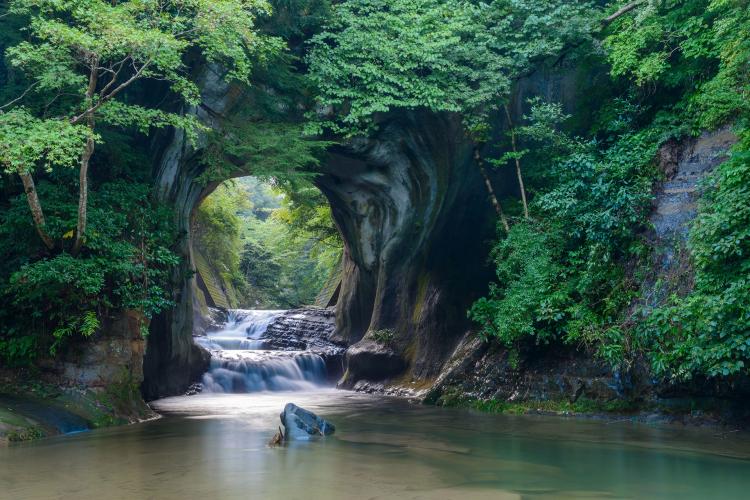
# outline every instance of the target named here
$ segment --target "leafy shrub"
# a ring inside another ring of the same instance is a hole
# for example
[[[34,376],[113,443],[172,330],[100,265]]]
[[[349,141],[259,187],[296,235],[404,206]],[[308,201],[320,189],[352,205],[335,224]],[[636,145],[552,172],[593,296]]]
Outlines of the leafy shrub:
[[[102,317],[126,309],[142,311],[147,318],[170,306],[170,275],[179,258],[171,249],[176,240],[171,209],[150,202],[150,187],[145,184],[118,181],[103,184],[91,194],[86,245],[80,255],[74,258],[63,248],[52,254],[46,253],[34,231],[25,198],[20,196],[13,199],[8,209],[0,213],[0,252],[7,257],[0,279],[0,355],[10,364],[24,364],[47,352],[54,353],[67,339],[78,335],[86,337],[98,330]],[[76,199],[63,185],[41,182],[39,186],[40,195],[47,203],[48,228],[55,239],[70,242],[69,231],[75,226]]]
[[[535,166],[547,180],[531,204],[532,219],[516,222],[507,234],[501,232],[492,254],[498,280],[491,284],[488,295],[474,303],[468,315],[480,325],[482,335],[496,338],[509,347],[526,341],[545,343],[555,340],[583,343],[596,349],[615,363],[620,361],[622,350],[612,349],[612,344],[620,343],[616,335],[621,311],[635,293],[625,280],[625,264],[642,252],[639,235],[645,225],[651,199],[651,186],[655,177],[653,159],[663,131],[655,128],[617,135],[609,147],[601,149],[594,144],[580,144],[569,149],[571,154],[554,155],[551,164],[538,162]],[[535,156],[544,157],[543,151]]]

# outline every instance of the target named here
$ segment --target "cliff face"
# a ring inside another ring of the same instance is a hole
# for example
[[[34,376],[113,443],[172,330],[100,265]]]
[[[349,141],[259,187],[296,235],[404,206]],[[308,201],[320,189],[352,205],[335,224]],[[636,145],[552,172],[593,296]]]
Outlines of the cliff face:
[[[352,344],[359,343],[350,350],[343,386],[351,386],[362,378],[377,381],[409,380],[421,383],[434,378],[470,325],[465,315],[470,304],[485,291],[492,272],[487,266],[489,243],[494,236],[495,217],[486,189],[471,156],[472,148],[456,116],[414,111],[381,116],[379,130],[372,138],[352,141],[332,151],[316,184],[331,203],[332,213],[345,243],[343,280],[336,310],[336,339]],[[194,180],[203,172],[198,155],[201,145],[191,147],[179,132],[163,146],[157,168],[157,194],[177,208],[179,225],[184,235],[180,249],[186,263],[175,273],[174,309],[153,320],[146,353],[144,393],[148,399],[181,392],[204,368],[202,355],[193,347],[191,336],[200,306],[195,296],[194,269],[189,230],[191,215],[195,207],[216,185],[200,186]],[[223,119],[240,103],[243,96],[209,68],[203,79],[203,104],[190,111],[211,127],[221,129]],[[532,94],[563,101],[571,109],[576,88],[572,71],[557,73],[539,72],[518,84],[512,107],[517,115],[521,114],[523,97]],[[516,184],[499,176],[493,180],[497,192],[511,192]],[[504,128],[503,120],[496,120],[497,134]]]
[[[337,337],[352,343],[365,339],[359,347],[360,356],[349,355],[345,386],[365,376],[383,378],[401,375],[394,372],[408,369],[415,378],[428,378],[435,374],[460,335],[468,328],[466,309],[486,281],[485,242],[493,233],[493,216],[481,179],[471,159],[471,146],[463,136],[460,124],[454,117],[410,112],[391,119],[382,125],[375,137],[352,144],[334,154],[318,184],[331,203],[333,215],[345,242],[345,271],[337,308]],[[398,359],[381,370],[373,370],[372,364],[380,365],[383,357]],[[362,349],[373,341],[383,348]]]
[[[177,250],[183,258],[182,264],[174,273],[173,299],[176,305],[173,309],[161,314],[152,321],[144,361],[144,375],[143,394],[147,400],[182,393],[193,380],[197,380],[207,368],[208,364],[204,352],[192,343],[192,334],[195,321],[199,320],[201,305],[195,293],[194,263],[190,230],[193,211],[203,198],[214,189],[216,185],[202,185],[195,180],[203,171],[200,159],[200,149],[205,143],[205,138],[200,138],[195,146],[191,145],[183,133],[177,130],[171,138],[162,143],[156,165],[156,195],[162,201],[175,207],[177,224],[182,236]],[[202,101],[200,106],[186,111],[197,116],[204,125],[215,128],[221,128],[221,118],[241,97],[238,91],[226,83],[216,68],[208,67],[204,71],[201,81]]]

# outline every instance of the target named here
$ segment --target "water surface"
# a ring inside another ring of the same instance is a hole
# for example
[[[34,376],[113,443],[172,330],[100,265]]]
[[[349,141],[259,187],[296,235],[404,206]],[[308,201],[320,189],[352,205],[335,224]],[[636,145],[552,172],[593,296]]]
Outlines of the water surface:
[[[330,390],[304,393],[207,394],[165,399],[154,404],[166,416],[147,423],[66,436],[0,449],[0,498],[17,499],[67,498],[294,499],[414,499],[553,498],[744,499],[750,491],[750,442],[745,435],[671,427],[656,427],[627,423],[539,417],[496,416],[410,404],[404,401]],[[290,400],[331,420],[338,427],[335,435],[327,439],[275,448],[265,446],[278,425],[278,413]]]

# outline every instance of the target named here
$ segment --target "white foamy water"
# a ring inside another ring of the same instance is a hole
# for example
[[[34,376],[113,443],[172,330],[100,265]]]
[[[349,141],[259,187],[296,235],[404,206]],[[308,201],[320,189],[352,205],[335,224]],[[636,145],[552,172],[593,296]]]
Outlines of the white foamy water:
[[[212,357],[209,371],[204,374],[202,380],[203,392],[222,393],[242,393],[266,391],[300,391],[317,389],[325,384],[327,375],[325,362],[320,355],[305,351],[289,351],[265,350],[261,338],[265,333],[270,324],[285,312],[278,310],[231,310],[223,328],[196,340],[211,352]]]

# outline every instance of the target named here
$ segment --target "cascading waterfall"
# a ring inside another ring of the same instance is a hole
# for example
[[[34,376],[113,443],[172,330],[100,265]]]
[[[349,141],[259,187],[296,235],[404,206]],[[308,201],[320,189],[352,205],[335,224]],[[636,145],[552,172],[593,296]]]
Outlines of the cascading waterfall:
[[[275,310],[231,310],[222,329],[197,339],[200,344],[211,352],[211,362],[209,371],[204,374],[202,382],[204,392],[235,393],[266,391],[294,391],[314,389],[325,383],[327,375],[325,362],[320,355],[306,351],[294,351],[268,350],[264,348],[263,336],[269,325],[285,311]]]

